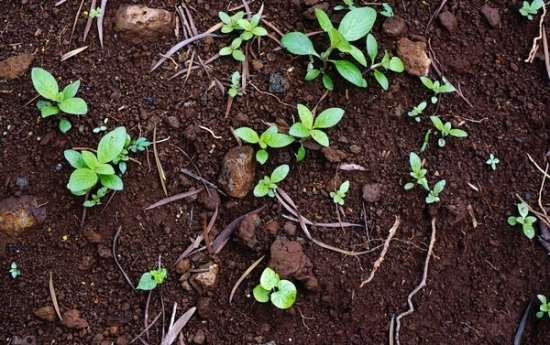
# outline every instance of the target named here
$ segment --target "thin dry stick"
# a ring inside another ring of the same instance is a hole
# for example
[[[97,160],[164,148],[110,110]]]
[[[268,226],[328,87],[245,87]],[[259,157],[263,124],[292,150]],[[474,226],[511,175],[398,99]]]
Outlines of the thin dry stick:
[[[81,12],[84,1],[85,0],[82,0],[80,4],[79,8],[75,16],[75,17],[72,28],[69,40],[70,45],[72,41],[72,37],[74,33],[77,22]]]
[[[548,77],[549,77],[550,80],[550,59],[548,47],[548,44],[546,36],[545,29],[544,25],[542,26],[543,42],[543,48],[545,60],[545,65]]]
[[[103,22],[106,10],[106,6],[107,0],[102,0],[101,5],[101,10],[98,18],[96,23],[97,25],[98,34],[100,42],[101,47],[103,48]]]
[[[52,272],[50,272],[49,287],[50,293],[54,307],[55,310],[58,316],[61,321],[63,320],[61,315],[57,300],[53,283],[53,279]]]
[[[240,284],[251,272],[264,258],[266,256],[264,255],[253,263],[241,276],[236,283],[232,289],[230,295],[229,299],[229,303],[231,306],[232,299],[237,289]]]
[[[161,312],[159,312],[153,321],[149,325],[147,329],[145,329],[133,339],[129,342],[132,343],[139,338],[153,326],[163,313]]]
[[[532,48],[531,49],[528,57],[525,61],[525,62],[532,63],[534,60],[536,53],[538,50],[539,44],[538,46],[538,41],[542,38],[543,34],[543,23],[547,12],[546,9],[546,4],[543,4],[543,12],[540,19],[539,24],[539,36],[535,37],[533,40]]]
[[[201,188],[183,193],[177,194],[161,200],[145,208],[144,210],[150,210],[157,207],[161,206],[174,201],[189,197],[190,196],[197,194],[206,188],[202,187]]]
[[[122,273],[125,279],[129,284],[136,293],[137,291],[129,277],[122,268],[120,264],[117,259],[116,248],[116,243],[120,234],[122,227],[120,225],[115,234],[113,241],[112,249],[114,261]]]
[[[379,267],[384,260],[385,255],[389,247],[391,241],[396,232],[397,228],[399,227],[400,219],[397,215],[396,220],[394,224],[390,230],[389,229],[389,234],[384,244],[384,246],[379,258],[376,261],[373,266],[373,269],[369,277],[361,283],[360,288],[362,288],[362,287],[373,279],[376,272]]]
[[[177,336],[193,315],[197,307],[193,307],[185,313],[172,325],[170,327],[165,337],[162,341],[161,345],[169,345],[173,343]]]
[[[433,218],[431,223],[432,227],[432,233],[427,255],[425,261],[422,281],[420,283],[409,295],[407,301],[409,306],[409,310],[397,316],[396,320],[395,339],[397,345],[400,345],[399,338],[400,322],[401,318],[410,314],[415,311],[412,301],[412,297],[421,289],[426,285],[426,281],[428,273],[429,263],[431,256],[433,252],[433,248],[435,243],[436,235],[435,218]]]
[[[203,33],[201,34],[200,34],[185,40],[179,43],[172,47],[169,51],[164,54],[166,56],[170,56],[174,53],[180,49],[193,42],[197,40],[209,37],[218,37],[217,35],[209,33]],[[151,68],[149,72],[151,72],[160,66],[166,59],[167,58],[163,57],[162,58],[158,60],[156,64]],[[223,23],[220,23],[218,28],[215,30],[220,29]]]
[[[90,31],[93,20],[94,19],[90,16],[88,16],[88,18],[83,35],[83,41],[85,41],[89,32]],[[89,13],[91,13],[91,10],[96,8],[96,0],[92,0]]]
[[[153,148],[154,156],[161,184],[161,185],[166,196],[168,196],[168,195],[165,182],[166,182],[166,178],[159,158],[157,149],[156,144],[157,143],[156,138],[156,123],[154,127],[153,142]]]
[[[443,0],[440,5],[437,9],[432,15],[430,18],[425,30],[425,36],[434,18],[437,17],[443,7],[447,1],[448,0]]]

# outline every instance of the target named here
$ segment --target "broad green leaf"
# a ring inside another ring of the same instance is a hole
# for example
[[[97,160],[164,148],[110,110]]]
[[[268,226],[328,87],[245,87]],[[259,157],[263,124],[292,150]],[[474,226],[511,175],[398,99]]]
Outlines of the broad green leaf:
[[[441,93],[450,93],[456,91],[456,89],[450,84],[443,84],[438,88],[438,92]]]
[[[157,284],[162,284],[167,274],[167,272],[166,268],[158,268],[160,269],[150,271],[151,275]]]
[[[68,186],[71,191],[87,191],[94,186],[98,182],[98,178],[96,173],[90,169],[86,168],[78,169],[72,172],[69,179],[69,184]]]
[[[321,145],[325,147],[328,147],[329,145],[329,140],[327,135],[323,132],[319,130],[312,130],[311,133],[311,137]]]
[[[59,124],[59,128],[62,133],[66,133],[68,131],[72,128],[72,124],[67,120],[63,118],[61,118]]]
[[[82,156],[82,154],[74,150],[65,150],[64,152],[64,156],[65,158],[73,168],[79,169],[80,168],[88,168]]]
[[[41,117],[44,118],[54,115],[58,114],[60,111],[58,107],[53,105],[45,105],[47,106],[42,106],[42,108],[40,108],[41,113]]]
[[[404,186],[405,191],[406,190],[409,190],[413,188],[414,188],[415,184],[410,182],[408,183]]]
[[[260,285],[257,285],[253,290],[253,295],[255,299],[259,302],[264,303],[269,301],[270,299],[270,292],[272,291],[267,290]]]
[[[232,23],[231,18],[227,13],[223,12],[219,12],[218,15],[220,19],[223,23],[227,25],[231,25]]]
[[[435,127],[440,131],[442,131],[444,129],[444,125],[440,118],[437,116],[430,116],[430,118]]]
[[[235,29],[232,26],[228,25],[224,25],[223,27],[222,25],[221,32],[225,34],[230,33]]]
[[[114,175],[115,173],[114,168],[109,164],[108,164],[102,163],[104,164],[99,164],[95,169],[96,174],[103,175]],[[121,162],[120,164],[124,163],[125,162]]]
[[[271,174],[270,181],[273,183],[277,183],[285,179],[288,174],[289,170],[289,166],[285,164],[278,166]]]
[[[247,41],[253,38],[254,36],[252,32],[253,31],[245,31],[239,36],[242,41]]]
[[[372,34],[368,34],[366,40],[366,44],[367,54],[368,54],[370,59],[373,64],[378,53],[378,45],[376,40]]]
[[[256,14],[252,16],[250,23],[252,27],[252,28],[256,28],[258,25],[260,21],[260,15],[261,14],[257,13]]]
[[[269,140],[269,142],[267,142],[268,146],[275,148],[279,148],[287,146],[294,142],[295,140],[292,136],[280,133],[276,133],[276,134],[272,136]]]
[[[234,131],[235,135],[236,135],[243,140],[249,143],[255,144],[259,143],[260,139],[257,133],[252,129],[248,127],[242,127],[240,128],[239,128]]]
[[[290,52],[297,55],[313,55],[319,57],[319,55],[314,49],[312,41],[304,34],[300,32],[293,32],[286,34],[281,38],[281,42],[282,46]]]
[[[329,128],[335,126],[342,118],[344,114],[344,110],[340,108],[328,108],[319,114],[315,120],[313,128]]]
[[[245,61],[246,58],[244,54],[240,49],[237,49],[232,52],[232,57],[237,61]]]
[[[335,64],[336,68],[340,75],[353,84],[357,86],[365,88],[367,84],[360,71],[354,64],[348,61],[344,60],[329,60]]]
[[[433,190],[436,195],[439,195],[443,190],[446,184],[446,181],[444,180],[440,180],[442,181],[437,182]]]
[[[271,301],[277,308],[282,309],[287,309],[291,307],[294,303],[296,298],[297,292],[296,288],[293,283],[287,280],[281,280],[277,286],[277,290],[271,294]]]
[[[349,52],[353,49],[349,43],[340,32],[334,28],[333,28],[328,31],[328,33],[329,37],[331,45],[331,46],[335,47],[342,52]]]
[[[103,186],[113,190],[117,190],[118,191],[123,190],[123,183],[120,177],[116,175],[100,175],[99,178]]]
[[[97,201],[93,200],[86,200],[83,204],[84,207],[92,207],[96,205],[97,203]]]
[[[263,165],[267,161],[268,157],[268,154],[266,150],[265,149],[261,149],[257,151],[256,155],[256,159],[258,162],[259,163]]]
[[[333,28],[333,26],[327,14],[322,10],[318,8],[315,8],[315,14],[318,20],[319,24],[323,31],[328,32]]]
[[[255,187],[253,191],[254,196],[258,197],[262,197],[268,194],[269,190],[269,187],[263,183],[262,182],[264,181],[260,181]]]
[[[411,151],[409,160],[411,168],[411,169],[413,172],[417,172],[421,170],[421,161],[419,157],[416,153],[412,152]]]
[[[306,153],[306,151],[303,145],[301,145],[298,150],[296,156],[296,161],[298,162],[302,161],[305,157]]]
[[[289,134],[295,137],[302,138],[306,138],[310,136],[310,130],[304,126],[301,122],[297,122],[291,126],[289,130]]]
[[[69,84],[64,88],[63,93],[64,99],[66,99],[73,98],[76,94],[80,86],[80,80],[76,80],[76,81],[70,84]]]
[[[390,65],[390,58],[386,50],[384,53],[384,55],[380,63],[383,68],[388,69],[389,69]]]
[[[377,14],[375,10],[369,7],[361,7],[352,10],[345,15],[342,20],[338,28],[338,30],[345,38],[349,42],[357,40],[363,37],[369,33],[376,19]]]
[[[237,24],[243,29],[246,31],[251,31],[253,27],[249,21],[245,19],[239,19],[238,21],[237,19]]]
[[[459,129],[454,129],[450,130],[449,134],[454,137],[467,137],[467,132],[464,131]]]
[[[318,77],[320,73],[320,70],[318,69],[310,69],[306,74],[304,80],[309,81],[310,81]]]
[[[157,283],[153,278],[150,272],[146,272],[141,276],[140,280],[136,289],[145,290],[153,290],[157,285]]]
[[[374,70],[374,74],[375,78],[380,85],[383,89],[383,90],[387,91],[389,87],[389,82],[387,78],[383,73],[378,70]]]
[[[118,127],[110,132],[109,132],[100,140],[97,151],[97,158],[99,163],[106,163],[110,162],[118,156],[121,152],[124,146],[126,139],[126,127]]]
[[[323,84],[326,89],[330,91],[333,91],[334,85],[332,80],[327,74],[323,74],[322,79]]]
[[[517,218],[513,216],[510,216],[507,220],[508,224],[512,226],[515,226],[517,223]]]
[[[400,73],[404,71],[404,65],[401,59],[395,56],[391,58],[390,61],[389,69],[394,72]]]
[[[62,102],[65,98],[63,92],[57,92],[59,93],[55,96],[54,101],[58,103]]]
[[[267,36],[268,34],[267,30],[265,28],[261,27],[256,27],[251,31],[254,36]]]
[[[446,122],[444,125],[442,131],[441,129],[442,134],[446,134],[448,135],[450,133],[451,127],[452,126],[450,122]]]
[[[421,81],[428,89],[432,90],[434,89],[434,85],[432,81],[432,80],[427,77],[422,76],[421,78],[420,76]]]
[[[528,207],[526,203],[522,202],[517,205],[519,213],[523,218],[527,217],[529,211]]]
[[[344,193],[344,194],[348,192],[350,184],[348,180],[347,180],[341,184],[339,188],[339,192]]]
[[[306,128],[311,129],[313,128],[313,116],[311,112],[307,107],[302,104],[298,104],[297,107],[298,112],[299,116],[301,122]]]
[[[232,54],[233,50],[233,49],[230,48],[232,47],[226,47],[222,48],[219,52],[219,55],[222,56],[226,56]]]
[[[83,152],[82,150],[82,157],[84,161],[88,168],[95,170],[99,163],[95,154],[89,151],[84,150]]]
[[[86,114],[88,110],[87,105],[84,100],[80,98],[75,97],[73,98],[66,99],[60,103],[59,104],[59,108],[64,112],[68,114],[78,115],[82,115]]]
[[[43,97],[47,99],[54,100],[57,95],[59,91],[57,82],[53,76],[47,71],[41,68],[33,68],[31,73],[31,77],[33,84],[37,92]]]
[[[230,46],[232,50],[236,50],[237,49],[241,46],[242,42],[242,39],[240,38],[236,38],[230,43],[232,44]]]
[[[533,227],[531,226],[524,226],[523,229],[523,231],[526,237],[530,238],[528,239],[533,239],[535,235],[535,232]]]
[[[278,274],[272,269],[268,267],[267,266],[263,272],[260,278],[260,285],[265,289],[269,291],[273,290],[274,287],[279,283],[280,279]]]
[[[366,67],[367,66],[367,62],[365,57],[362,51],[356,47],[352,45],[351,46],[351,50],[349,53],[352,57],[362,65]]]

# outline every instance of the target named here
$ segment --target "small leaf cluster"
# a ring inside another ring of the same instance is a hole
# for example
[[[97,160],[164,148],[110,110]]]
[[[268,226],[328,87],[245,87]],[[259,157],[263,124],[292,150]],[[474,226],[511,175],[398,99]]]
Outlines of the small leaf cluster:
[[[541,303],[540,307],[539,308],[539,312],[536,313],[536,317],[540,319],[541,318],[546,314],[548,314],[550,318],[550,303],[547,302],[547,299],[545,295],[539,294],[537,297]]]
[[[272,172],[270,176],[264,176],[264,178],[260,180],[253,190],[253,194],[257,197],[262,197],[266,195],[271,197],[275,197],[275,190],[278,188],[277,183],[278,183],[285,179],[288,174],[290,169],[288,165],[285,164],[278,167]]]
[[[141,277],[137,287],[136,288],[140,290],[152,290],[158,285],[163,283],[165,278],[166,278],[167,272],[166,268],[161,268],[149,271],[144,273]]]
[[[278,132],[277,126],[271,126],[259,136],[252,128],[244,127],[239,128],[234,131],[235,135],[247,142],[253,144],[257,144],[260,146],[260,150],[256,154],[256,159],[260,164],[264,164],[268,158],[267,147],[278,148],[287,146],[294,142],[294,138],[292,136]]]
[[[375,59],[378,53],[378,44],[376,40],[373,35],[369,34],[368,33],[366,41],[366,47],[368,55],[371,60],[371,65],[368,71],[373,70],[375,78],[382,88],[386,91],[389,87],[389,82],[387,78],[384,73],[380,71],[379,67],[398,73],[402,73],[404,70],[404,65],[401,59],[397,57],[390,57],[386,50],[382,59],[379,63],[375,63]]]
[[[416,106],[414,106],[412,110],[408,112],[408,116],[412,117],[418,122],[420,122],[421,118],[419,117],[425,109],[427,105],[427,101],[423,101]]]
[[[430,118],[436,129],[440,131],[442,137],[438,140],[438,144],[440,147],[444,147],[446,143],[445,138],[448,136],[450,136],[462,138],[467,137],[467,133],[464,130],[453,128],[450,122],[446,122],[445,125],[438,116],[431,116]]]
[[[291,281],[285,280],[281,280],[278,274],[271,268],[267,267],[262,274],[260,278],[260,284],[253,289],[253,297],[259,302],[263,303],[271,301],[274,306],[280,309],[288,309],[294,304],[297,294],[297,290],[295,286]]]
[[[233,98],[237,96],[237,95],[241,96],[243,94],[242,93],[239,88],[240,88],[241,74],[237,71],[236,71],[232,74],[231,79],[231,85],[228,91],[228,95]]]
[[[94,19],[99,17],[101,14],[101,9],[102,8],[98,7],[95,9],[91,9],[90,13],[89,14],[90,18]]]
[[[231,55],[236,61],[244,61],[246,57],[241,48],[243,42],[251,39],[256,36],[266,36],[268,33],[265,28],[258,26],[260,19],[260,14],[253,15],[250,21],[244,18],[244,12],[240,11],[231,16],[224,12],[219,12],[219,17],[223,24],[221,31],[223,33],[230,33],[234,31],[239,31],[240,33],[239,37],[233,39],[230,45],[221,49],[218,53],[222,56]]]
[[[342,183],[337,191],[330,192],[330,195],[334,202],[335,203],[340,205],[344,205],[344,199],[346,196],[346,194],[349,189],[349,185],[350,185],[349,181],[346,181]]]
[[[37,102],[37,107],[41,112],[41,116],[44,118],[54,115],[58,115],[60,111],[72,115],[82,115],[86,114],[88,110],[86,102],[82,99],[75,96],[80,86],[80,81],[78,80],[68,85],[60,93],[58,84],[55,78],[47,71],[41,68],[33,68],[31,74],[32,83],[36,91],[48,101],[41,100]],[[59,128],[62,133],[66,133],[72,126],[70,122],[61,116],[59,124]]]
[[[409,190],[413,188],[418,184],[422,186],[427,192],[428,190],[428,195],[425,200],[426,204],[429,204],[440,201],[439,195],[443,190],[446,184],[446,180],[440,180],[435,184],[433,189],[430,189],[426,176],[427,174],[427,169],[422,168],[422,163],[420,157],[415,153],[411,151],[409,158],[410,165],[411,169],[409,175],[415,179],[415,182],[411,182],[407,183],[404,187],[405,190]]]
[[[496,170],[496,164],[497,164],[501,161],[498,158],[493,155],[493,153],[490,153],[488,160],[487,159],[486,164],[490,165],[492,169],[492,170]]]
[[[532,15],[536,15],[539,9],[541,9],[544,5],[544,4],[543,0],[533,0],[530,4],[528,1],[524,1],[522,6],[519,11],[521,14],[531,20],[533,19]]]
[[[524,233],[529,239],[533,239],[535,235],[535,231],[532,225],[538,220],[533,216],[528,216],[529,212],[528,204],[522,202],[517,205],[518,211],[520,215],[518,216],[510,216],[507,221],[509,225],[514,226],[517,224],[521,224]]]
[[[16,262],[12,262],[11,267],[9,271],[13,279],[14,279],[21,275],[21,273]]]
[[[445,93],[451,93],[456,91],[456,89],[452,85],[447,83],[445,79],[443,79],[443,83],[440,83],[440,81],[432,81],[430,78],[426,77],[420,77],[421,81],[426,87],[434,92],[434,94],[431,98],[432,105],[436,103],[440,94]]]
[[[353,0],[343,0],[344,5],[338,5],[334,7],[334,10],[340,11],[346,9],[352,11],[350,10],[356,9],[356,7],[353,2]]]

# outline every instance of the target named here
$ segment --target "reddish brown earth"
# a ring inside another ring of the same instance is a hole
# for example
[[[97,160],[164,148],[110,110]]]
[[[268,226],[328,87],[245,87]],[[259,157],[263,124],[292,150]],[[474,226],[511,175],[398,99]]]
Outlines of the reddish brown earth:
[[[361,288],[359,283],[368,277],[381,250],[353,258],[310,243],[299,228],[293,237],[283,231],[285,210],[273,199],[248,196],[239,201],[224,197],[213,230],[217,233],[239,216],[264,205],[255,250],[238,244],[233,237],[220,253],[211,259],[203,252],[190,257],[194,269],[211,260],[220,267],[217,288],[200,296],[196,290],[183,290],[172,264],[202,230],[205,207],[195,201],[178,201],[146,212],[142,209],[164,197],[151,151],[133,156],[142,164],[131,163],[124,179],[125,189],[115,195],[108,206],[89,209],[85,224],[102,237],[98,245],[85,238],[80,223],[83,198],[71,195],[66,186],[71,169],[63,157],[63,150],[78,146],[95,147],[100,137],[91,131],[109,117],[108,128],[125,125],[133,136],[141,134],[152,140],[155,122],[159,139],[171,138],[158,146],[170,196],[203,185],[179,172],[183,167],[216,184],[224,154],[237,144],[228,128],[246,125],[263,131],[266,123],[282,120],[292,124],[298,102],[313,108],[324,92],[321,83],[302,81],[308,61],[277,50],[274,41],[264,39],[259,60],[264,66],[253,74],[245,96],[236,98],[228,118],[224,117],[227,99],[215,88],[202,99],[214,76],[224,81],[241,66],[228,57],[214,61],[209,75],[194,71],[185,85],[182,79],[167,80],[175,71],[171,62],[148,74],[152,62],[179,40],[170,36],[154,44],[133,45],[114,39],[113,13],[122,2],[110,1],[106,11],[104,49],[100,47],[94,23],[85,52],[60,64],[59,57],[80,43],[86,19],[80,16],[69,46],[70,31],[80,2],[70,0],[58,7],[35,0],[0,1],[0,60],[26,52],[35,55],[31,67],[39,66],[53,73],[63,85],[80,78],[82,85],[79,95],[89,103],[89,115],[71,119],[75,127],[65,135],[60,134],[55,119],[40,119],[29,71],[15,80],[0,82],[1,153],[0,160],[0,199],[28,194],[47,207],[45,222],[2,250],[0,261],[0,343],[9,343],[13,337],[34,336],[37,344],[125,344],[143,330],[148,293],[133,291],[109,255],[117,228],[122,227],[116,247],[118,260],[134,284],[160,260],[168,269],[168,280],[151,294],[148,310],[149,322],[162,311],[164,316],[149,330],[148,343],[159,344],[175,302],[178,316],[201,302],[202,316],[195,314],[183,330],[186,341],[199,332],[208,344],[387,344],[390,316],[407,311],[407,297],[421,279],[434,216],[437,234],[426,286],[413,299],[416,311],[402,319],[401,344],[510,344],[529,300],[539,293],[550,295],[547,253],[536,240],[529,241],[518,227],[507,226],[506,218],[517,213],[515,192],[536,206],[542,176],[528,160],[527,153],[543,166],[549,146],[549,87],[543,59],[524,63],[538,30],[538,17],[530,22],[518,13],[521,1],[491,1],[486,3],[499,11],[501,22],[494,29],[480,11],[486,1],[449,1],[445,8],[458,19],[458,28],[451,34],[435,20],[425,35],[425,27],[439,2],[391,1],[397,15],[407,20],[407,38],[428,40],[449,81],[461,87],[472,108],[456,95],[443,95],[438,115],[469,132],[466,139],[449,138],[446,148],[439,148],[433,133],[428,150],[421,154],[433,184],[436,174],[448,181],[439,203],[429,208],[424,205],[425,192],[418,188],[405,192],[402,186],[409,181],[408,154],[419,150],[425,132],[432,127],[428,119],[418,123],[402,114],[431,95],[414,76],[389,73],[390,90],[384,93],[369,75],[367,89],[354,88],[333,74],[336,89],[318,105],[320,110],[336,106],[345,109],[344,119],[328,133],[333,147],[347,154],[343,161],[366,167],[366,171],[340,171],[319,152],[310,151],[304,162],[293,164],[294,147],[270,151],[271,158],[265,166],[257,166],[256,181],[285,161],[291,165],[291,174],[279,186],[291,196],[305,217],[318,222],[337,222],[336,211],[324,187],[336,174],[352,183],[345,204],[346,222],[363,223],[361,212],[364,203],[373,246],[381,245],[397,216],[402,220],[385,258],[372,281]],[[278,235],[301,241],[319,283],[319,292],[310,292],[299,282],[296,305],[285,312],[267,304],[256,304],[249,296],[268,260],[264,261],[243,281],[229,305],[229,292],[243,272],[268,250]],[[301,15],[310,6],[289,1],[265,4],[264,16],[282,31],[318,31],[317,23]],[[355,251],[366,248],[365,228],[328,229],[312,227],[312,236],[330,245]],[[48,285],[51,271],[61,312],[76,309],[89,326],[80,330],[64,326],[57,318],[52,324],[35,316],[35,310],[52,304]],[[189,1],[198,30],[203,32],[218,22],[217,11],[228,9],[229,1]],[[521,344],[544,344],[550,331],[550,318],[537,320],[534,315],[540,303],[534,302]],[[278,72],[289,79],[290,89],[276,97],[267,94],[270,73]],[[229,41],[225,38],[198,42],[194,45],[203,62]],[[394,53],[397,39],[384,36],[381,16],[372,30],[382,48]],[[378,202],[368,203],[362,200],[362,185],[379,183],[383,191]],[[146,5],[173,11],[177,2],[152,0]],[[17,262],[23,275],[13,280],[8,272],[12,262]],[[485,162],[490,152],[501,160],[495,172]],[[472,206],[478,225],[474,227],[467,207]],[[28,180],[23,190],[15,183],[20,176]],[[327,45],[320,35],[315,44]],[[198,126],[210,128],[217,138]],[[549,200],[544,188],[541,202]]]

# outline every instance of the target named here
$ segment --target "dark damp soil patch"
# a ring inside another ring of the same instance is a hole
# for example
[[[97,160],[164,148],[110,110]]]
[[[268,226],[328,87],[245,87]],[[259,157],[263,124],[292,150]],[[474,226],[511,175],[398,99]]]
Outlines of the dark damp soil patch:
[[[31,0],[27,1],[0,1],[0,59],[23,53],[34,53],[33,66],[40,66],[58,76],[62,85],[77,78],[83,82],[80,94],[90,105],[89,115],[72,120],[75,127],[66,135],[59,134],[55,121],[40,120],[33,104],[26,105],[35,95],[29,74],[1,85],[0,104],[1,139],[0,198],[29,194],[48,206],[45,223],[2,251],[0,262],[0,342],[15,336],[35,335],[37,343],[82,344],[100,343],[101,339],[122,344],[142,331],[147,294],[133,292],[108,254],[116,231],[121,226],[117,258],[134,283],[162,257],[169,270],[167,281],[152,294],[148,312],[151,319],[163,310],[168,321],[174,301],[178,303],[178,315],[207,299],[211,313],[205,317],[194,316],[184,330],[187,337],[202,331],[208,344],[265,343],[272,340],[279,344],[387,344],[389,318],[406,310],[407,295],[420,281],[430,233],[431,216],[437,218],[438,235],[426,287],[414,297],[415,313],[403,319],[400,338],[403,344],[509,344],[529,300],[539,293],[550,294],[546,251],[537,243],[528,241],[518,229],[506,225],[507,217],[516,213],[514,192],[535,205],[542,178],[527,158],[528,153],[541,163],[549,147],[549,89],[543,60],[525,64],[532,38],[538,34],[538,23],[521,18],[518,1],[491,2],[501,15],[501,25],[493,29],[479,10],[486,1],[450,2],[447,8],[458,18],[458,30],[450,35],[436,20],[426,35],[448,79],[460,87],[474,107],[470,107],[457,96],[444,95],[438,114],[469,132],[468,139],[449,139],[445,148],[438,148],[434,137],[424,155],[429,171],[448,181],[439,204],[426,209],[420,189],[405,192],[402,187],[409,179],[408,153],[419,149],[425,132],[432,126],[427,119],[418,124],[394,109],[408,110],[431,95],[414,76],[389,74],[390,90],[384,93],[369,76],[369,89],[354,88],[336,78],[336,90],[320,103],[320,109],[339,106],[346,111],[343,121],[328,132],[333,146],[348,155],[343,161],[364,166],[367,171],[339,172],[342,179],[352,182],[345,204],[346,221],[362,223],[362,185],[376,183],[383,187],[380,201],[364,204],[374,246],[381,243],[398,215],[402,223],[374,280],[362,288],[358,285],[369,275],[379,251],[355,258],[324,249],[308,241],[300,230],[289,239],[300,240],[319,280],[320,292],[308,292],[299,284],[296,306],[285,312],[253,301],[249,296],[267,260],[240,285],[231,305],[227,302],[232,287],[249,265],[268,252],[277,235],[284,236],[284,212],[273,199],[248,197],[238,201],[223,197],[214,232],[218,232],[236,218],[263,205],[261,229],[276,220],[275,232],[262,232],[254,251],[231,240],[215,258],[201,253],[191,257],[194,268],[211,260],[220,267],[218,288],[203,295],[182,288],[171,265],[202,230],[204,207],[193,201],[180,201],[146,212],[143,208],[164,197],[157,175],[152,152],[135,156],[142,164],[130,164],[124,191],[116,194],[107,208],[88,209],[86,224],[102,237],[97,245],[84,239],[80,225],[82,199],[74,196],[65,188],[71,169],[63,158],[63,150],[75,146],[96,146],[100,136],[91,132],[108,116],[110,126],[125,125],[132,134],[152,138],[155,122],[158,138],[171,138],[158,147],[167,178],[168,194],[180,193],[202,184],[183,175],[179,170],[198,168],[203,178],[216,183],[224,154],[236,144],[228,128],[246,125],[263,131],[264,122],[293,121],[297,102],[313,108],[324,91],[320,82],[306,83],[302,80],[309,60],[274,51],[275,43],[266,39],[260,59],[264,67],[254,72],[246,96],[236,98],[229,116],[225,119],[226,98],[214,89],[203,97],[212,80],[204,73],[194,72],[185,86],[182,79],[166,80],[175,72],[169,63],[149,74],[150,63],[178,41],[172,37],[155,44],[131,45],[115,40],[112,19],[118,3],[109,3],[105,23],[104,49],[100,48],[96,32],[92,30],[87,51],[61,64],[58,57],[70,49],[67,40],[80,2],[71,0],[59,7]],[[281,185],[308,219],[319,221],[337,222],[335,210],[324,187],[337,172],[337,163],[329,163],[320,152],[309,152],[304,163],[293,164],[293,149],[270,150],[270,161],[257,169],[256,181],[281,163],[291,164],[291,174]],[[57,297],[62,310],[77,309],[90,326],[82,332],[36,318],[33,311],[52,302],[48,290],[49,271],[53,273]],[[265,3],[264,15],[284,32],[295,29],[314,32],[317,23],[301,16],[308,6],[282,0],[275,6]],[[409,38],[423,36],[429,17],[439,4],[399,1],[392,7],[407,22]],[[312,235],[325,243],[350,250],[364,249],[365,230],[311,228]],[[200,32],[217,23],[216,13],[227,8],[228,0],[213,4],[198,1],[194,18]],[[529,317],[522,344],[542,344],[550,328],[550,321]],[[278,72],[289,80],[290,89],[275,98],[267,94],[270,74]],[[212,75],[226,81],[239,65],[226,57],[213,63]],[[225,42],[221,39],[195,43],[203,61],[213,55]],[[395,40],[381,35],[381,20],[373,29],[381,47],[395,53]],[[160,343],[162,328],[159,323],[149,331],[150,344]],[[86,20],[79,18],[71,48],[78,46]],[[23,274],[14,281],[7,273],[12,261],[17,262]],[[484,163],[491,152],[501,160],[495,172]],[[150,1],[149,6],[174,10],[175,2]],[[474,229],[467,207],[473,208],[479,225]],[[16,182],[23,175],[29,183],[22,192]],[[199,127],[208,127],[220,139]],[[187,151],[190,161],[175,146]]]

